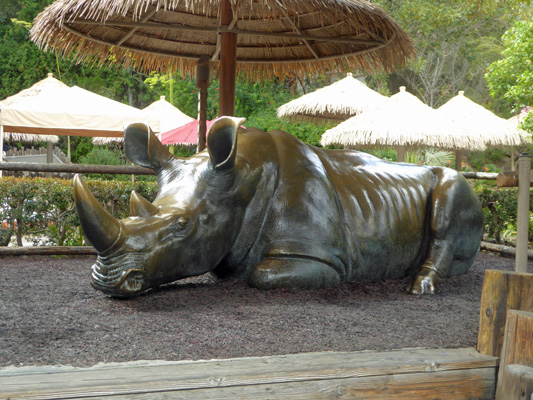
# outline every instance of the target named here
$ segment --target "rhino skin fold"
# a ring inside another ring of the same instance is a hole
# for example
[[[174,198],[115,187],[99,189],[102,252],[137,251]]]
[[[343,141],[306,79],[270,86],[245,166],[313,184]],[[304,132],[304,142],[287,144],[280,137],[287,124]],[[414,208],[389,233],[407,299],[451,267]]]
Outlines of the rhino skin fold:
[[[450,169],[388,162],[359,151],[322,149],[308,145],[281,131],[263,132],[253,128],[239,129],[244,119],[223,116],[213,124],[207,136],[207,149],[189,158],[178,158],[170,154],[145,124],[135,123],[125,127],[125,152],[130,160],[141,166],[153,168],[157,175],[158,195],[152,204],[134,192],[130,202],[131,217],[120,220],[114,218],[97,202],[79,176],[74,177],[74,194],[82,228],[99,254],[92,268],[92,286],[113,297],[128,297],[176,280],[209,272],[221,278],[244,279],[251,285],[262,289],[285,288],[314,289],[332,287],[344,281],[395,279],[412,276],[409,292],[415,294],[434,293],[436,284],[447,277],[465,273],[479,252],[483,223],[481,203],[462,175]]]

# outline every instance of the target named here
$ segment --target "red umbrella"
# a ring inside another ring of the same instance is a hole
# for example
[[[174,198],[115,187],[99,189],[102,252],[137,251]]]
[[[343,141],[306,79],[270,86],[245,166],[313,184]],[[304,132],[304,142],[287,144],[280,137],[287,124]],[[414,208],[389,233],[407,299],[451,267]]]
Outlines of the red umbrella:
[[[197,145],[198,137],[198,120],[194,120],[179,127],[163,133],[160,136],[160,140],[162,144],[171,145],[175,144],[184,145]],[[206,129],[208,130],[215,120],[206,121]]]

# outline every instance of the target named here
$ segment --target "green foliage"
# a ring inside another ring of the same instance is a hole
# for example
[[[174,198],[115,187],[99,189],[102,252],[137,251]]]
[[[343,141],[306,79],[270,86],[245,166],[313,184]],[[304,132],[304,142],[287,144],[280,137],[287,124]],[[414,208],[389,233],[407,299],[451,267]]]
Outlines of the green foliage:
[[[484,214],[484,231],[487,236],[494,239],[498,243],[502,243],[503,233],[509,230],[516,230],[517,210],[518,188],[500,188],[484,184],[479,184],[475,186],[475,190],[481,201]],[[530,223],[529,237],[533,236],[533,228]]]
[[[379,0],[380,4],[400,25],[413,39],[418,54],[405,70],[395,72],[389,79],[392,91],[396,92],[398,86],[405,85],[410,92],[418,96],[427,104],[433,107],[438,107],[462,90],[477,102],[484,103],[488,96],[484,75],[487,65],[495,60],[498,55],[500,35],[507,29],[515,16],[519,13],[520,7],[516,1],[503,2],[492,2],[481,7],[474,1],[451,0],[447,1],[419,0],[402,1],[392,0]]]
[[[46,243],[60,245],[78,245],[82,243],[78,219],[75,208],[72,185],[70,181],[56,179],[4,177],[0,179],[0,192],[4,194],[0,202],[0,221],[2,225],[0,245],[7,245],[12,234],[16,233],[18,245],[22,245],[22,236],[44,235]],[[129,214],[129,200],[132,189],[151,201],[155,199],[157,188],[156,183],[139,181],[135,182],[100,181],[87,181],[89,188],[102,205],[106,207],[111,214],[118,218],[126,218]]]
[[[486,78],[492,97],[504,97],[508,102],[510,111],[518,112],[525,107],[533,104],[533,93],[530,88],[533,87],[533,20],[527,20],[523,21],[517,21],[512,28],[503,35],[502,40],[505,46],[502,59],[495,62],[490,65],[486,74]]]

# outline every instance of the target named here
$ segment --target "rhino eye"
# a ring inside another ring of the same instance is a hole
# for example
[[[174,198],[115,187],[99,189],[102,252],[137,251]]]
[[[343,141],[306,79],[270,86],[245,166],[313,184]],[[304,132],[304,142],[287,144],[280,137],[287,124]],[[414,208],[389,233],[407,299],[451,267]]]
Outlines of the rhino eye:
[[[179,217],[172,225],[172,230],[175,232],[179,232],[186,228],[188,223],[188,218],[184,217]]]

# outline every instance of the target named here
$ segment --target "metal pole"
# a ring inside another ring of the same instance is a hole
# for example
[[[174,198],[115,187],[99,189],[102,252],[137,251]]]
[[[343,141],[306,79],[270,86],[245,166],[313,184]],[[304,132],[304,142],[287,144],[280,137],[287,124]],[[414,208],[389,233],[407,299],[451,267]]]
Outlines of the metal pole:
[[[529,225],[530,182],[531,158],[528,153],[522,153],[519,158],[518,162],[519,180],[517,213],[517,240],[515,264],[515,271],[523,273],[527,272],[528,231]]]
[[[3,126],[0,122],[0,163],[4,162],[3,161],[3,155],[4,137],[4,133]],[[0,178],[4,177],[3,176],[3,170],[0,169]]]

